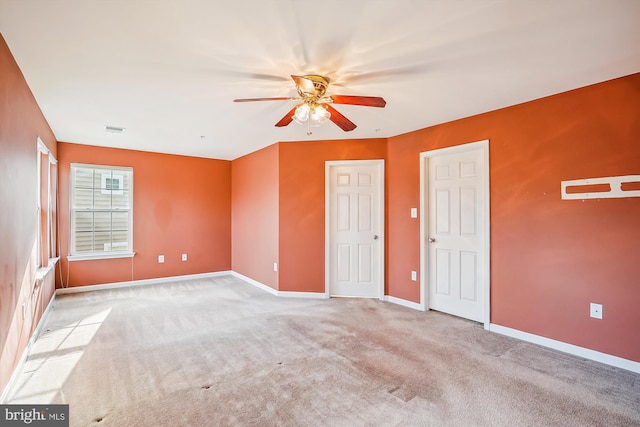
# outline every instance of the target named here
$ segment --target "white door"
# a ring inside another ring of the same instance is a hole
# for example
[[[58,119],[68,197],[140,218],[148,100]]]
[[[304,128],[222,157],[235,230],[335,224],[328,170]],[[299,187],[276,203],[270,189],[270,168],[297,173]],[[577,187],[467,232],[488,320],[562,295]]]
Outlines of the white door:
[[[328,277],[327,288],[330,296],[341,296],[383,298],[384,256],[383,231],[384,227],[383,215],[384,209],[383,191],[384,181],[384,164],[382,160],[370,161],[327,162],[327,242]]]
[[[488,172],[484,158],[485,150],[476,148],[469,151],[449,153],[428,157],[427,164],[428,212],[427,226],[429,308],[480,322],[485,321],[485,277],[488,253],[485,249],[487,234],[488,187]]]

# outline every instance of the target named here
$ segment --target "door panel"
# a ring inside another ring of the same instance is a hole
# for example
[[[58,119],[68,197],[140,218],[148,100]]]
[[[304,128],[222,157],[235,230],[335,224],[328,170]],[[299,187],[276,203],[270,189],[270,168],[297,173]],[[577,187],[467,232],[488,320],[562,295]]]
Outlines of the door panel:
[[[341,166],[329,166],[329,192],[328,205],[329,222],[328,245],[329,279],[328,284],[331,296],[381,297],[382,274],[381,261],[383,254],[382,239],[378,238],[382,235],[384,221],[380,206],[383,195],[382,180],[382,171],[380,165],[368,164],[353,164]]]
[[[338,194],[336,199],[337,209],[337,230],[341,232],[348,232],[351,224],[350,221],[350,198],[349,194]]]
[[[372,245],[358,245],[358,268],[359,272],[358,279],[360,283],[369,283],[373,282],[373,276],[372,272],[374,269],[373,258],[372,260],[373,250]]]
[[[477,289],[478,285],[477,280],[477,264],[476,262],[478,254],[477,253],[462,251],[460,254],[460,279],[461,299],[473,302],[477,300]]]
[[[444,312],[478,321],[483,321],[484,307],[482,297],[484,293],[483,273],[485,238],[483,225],[485,208],[483,176],[484,172],[483,154],[482,150],[477,149],[453,154],[443,154],[428,158],[427,190],[428,210],[428,251],[429,307]]]
[[[365,232],[372,232],[372,216],[373,212],[372,199],[372,194],[358,194],[358,213],[359,217],[358,224],[358,231]]]
[[[341,282],[347,282],[351,281],[351,267],[350,256],[351,246],[347,244],[340,244],[337,248],[337,265],[338,275],[337,279]]]
[[[436,288],[437,294],[447,296],[451,295],[451,251],[444,249],[436,249],[435,275],[436,283]]]
[[[436,212],[435,213],[436,229],[438,234],[448,234],[450,231],[451,214],[450,203],[450,193],[449,189],[438,189],[436,192],[435,208]]]
[[[462,187],[460,190],[460,235],[473,236],[476,234],[477,210],[476,189],[473,187]]]

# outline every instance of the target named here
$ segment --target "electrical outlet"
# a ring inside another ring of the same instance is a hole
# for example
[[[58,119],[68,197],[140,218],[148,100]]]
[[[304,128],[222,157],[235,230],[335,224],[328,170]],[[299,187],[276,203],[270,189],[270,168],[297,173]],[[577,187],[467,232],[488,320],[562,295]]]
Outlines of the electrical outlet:
[[[273,267],[274,272],[277,272],[278,270],[278,266],[276,262],[275,264],[274,262]]]
[[[158,258],[158,263],[163,263],[165,262],[164,255],[159,255]]]
[[[413,281],[417,281],[417,272],[415,271],[411,271],[411,280]]]
[[[590,303],[590,317],[600,319],[604,318],[603,317],[603,308],[602,304],[592,303]]]
[[[183,253],[181,257],[181,259],[183,262],[187,261],[187,254],[185,253]]]

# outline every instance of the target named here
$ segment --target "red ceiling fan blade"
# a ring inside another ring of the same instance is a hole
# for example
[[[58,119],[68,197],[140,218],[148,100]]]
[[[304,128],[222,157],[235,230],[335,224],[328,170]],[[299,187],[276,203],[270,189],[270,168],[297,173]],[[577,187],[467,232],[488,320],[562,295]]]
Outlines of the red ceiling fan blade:
[[[378,107],[382,108],[386,105],[386,101],[382,97],[362,96],[356,96],[334,95],[329,96],[335,104],[344,104],[366,106],[374,107]]]
[[[238,99],[234,99],[234,102],[245,102],[262,101],[266,101],[287,100],[292,100],[297,99],[299,98],[281,97],[275,97],[273,98],[252,98]]]
[[[323,106],[331,113],[330,120],[346,132],[354,130],[357,126],[343,115],[330,105]]]
[[[298,106],[296,106],[289,111],[275,126],[278,127],[283,127],[289,125],[293,120],[293,116],[297,107]]]

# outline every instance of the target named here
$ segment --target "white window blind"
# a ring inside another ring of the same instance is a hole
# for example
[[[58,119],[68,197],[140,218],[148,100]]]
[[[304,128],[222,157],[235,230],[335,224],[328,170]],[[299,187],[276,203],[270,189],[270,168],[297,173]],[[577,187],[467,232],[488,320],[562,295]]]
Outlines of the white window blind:
[[[132,213],[133,169],[129,168],[79,164],[71,164],[71,256],[105,257],[129,254],[133,252],[132,237]]]

